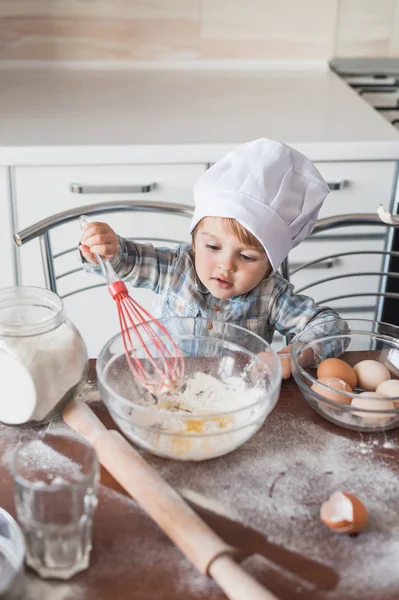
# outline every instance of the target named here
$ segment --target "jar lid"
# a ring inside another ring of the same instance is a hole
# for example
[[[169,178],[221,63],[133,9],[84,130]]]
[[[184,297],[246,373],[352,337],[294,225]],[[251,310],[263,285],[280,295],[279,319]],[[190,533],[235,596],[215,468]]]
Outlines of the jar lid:
[[[41,334],[51,330],[59,326],[64,319],[63,303],[60,297],[54,293],[46,289],[37,287],[20,286],[18,287],[11,287],[0,290],[0,336],[23,337]]]

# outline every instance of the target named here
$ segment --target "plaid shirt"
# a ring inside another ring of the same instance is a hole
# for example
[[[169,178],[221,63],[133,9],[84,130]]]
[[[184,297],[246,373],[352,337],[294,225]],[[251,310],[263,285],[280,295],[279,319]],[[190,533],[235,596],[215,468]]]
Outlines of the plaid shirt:
[[[196,273],[191,245],[186,244],[173,248],[156,248],[149,244],[140,244],[119,237],[119,247],[117,255],[110,261],[119,277],[134,286],[150,289],[163,297],[161,317],[182,316],[199,317],[215,320],[235,323],[257,334],[270,343],[276,330],[286,337],[299,334],[310,324],[314,325],[319,324],[318,335],[328,332],[345,330],[344,323],[335,312],[327,307],[317,306],[312,299],[304,295],[295,294],[292,285],[277,273],[263,280],[251,292],[225,300],[215,298],[200,281]],[[84,261],[83,265],[86,271],[100,271],[99,267]]]

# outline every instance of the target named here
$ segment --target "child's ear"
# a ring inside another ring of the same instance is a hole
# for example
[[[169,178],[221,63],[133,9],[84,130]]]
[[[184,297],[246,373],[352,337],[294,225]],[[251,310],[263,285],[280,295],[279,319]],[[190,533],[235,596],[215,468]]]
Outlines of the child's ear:
[[[271,268],[269,268],[266,272],[263,278],[263,279],[267,279],[270,276],[271,272]]]
[[[271,266],[270,262],[268,258],[268,269],[267,267],[266,272],[263,279],[265,279],[269,277],[272,271],[272,264]]]

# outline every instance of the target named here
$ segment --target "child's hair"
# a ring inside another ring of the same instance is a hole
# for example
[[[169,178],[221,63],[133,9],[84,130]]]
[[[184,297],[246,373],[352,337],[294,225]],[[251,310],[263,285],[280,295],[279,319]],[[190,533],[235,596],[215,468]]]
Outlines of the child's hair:
[[[264,247],[257,238],[244,227],[234,218],[220,217],[211,217],[209,218],[217,219],[221,220],[222,219],[231,230],[240,243],[247,247],[251,247],[260,252],[265,252]],[[192,232],[192,239],[194,243],[195,241],[196,235],[201,224],[204,219],[201,219]]]

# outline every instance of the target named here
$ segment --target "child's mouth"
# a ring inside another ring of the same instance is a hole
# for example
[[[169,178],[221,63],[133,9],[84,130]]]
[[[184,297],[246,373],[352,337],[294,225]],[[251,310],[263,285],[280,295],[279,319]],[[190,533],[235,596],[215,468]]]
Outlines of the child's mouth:
[[[216,277],[215,277],[213,278],[212,278],[215,282],[220,288],[226,289],[232,286],[232,283],[227,280]]]

